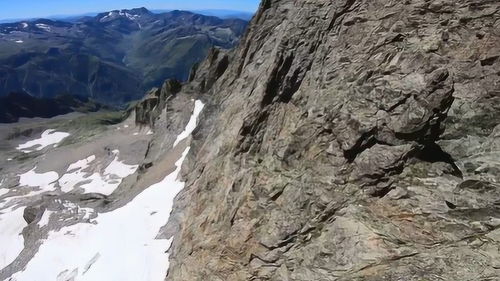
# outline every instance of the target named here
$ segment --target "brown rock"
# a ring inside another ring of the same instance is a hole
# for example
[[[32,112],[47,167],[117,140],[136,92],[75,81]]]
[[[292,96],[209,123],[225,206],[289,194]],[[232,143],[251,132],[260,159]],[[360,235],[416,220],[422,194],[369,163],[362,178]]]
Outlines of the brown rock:
[[[365,1],[361,0],[325,1],[265,0],[223,74],[213,70],[198,76],[199,81],[217,81],[183,86],[204,92],[209,105],[193,138],[192,149],[184,169],[186,187],[178,197],[171,223],[178,229],[170,253],[171,266],[166,280],[412,280],[495,280],[500,275],[498,241],[487,237],[497,237],[491,222],[499,219],[500,194],[494,183],[499,181],[499,133],[493,129],[500,123],[498,60],[500,49],[500,3],[496,1],[449,0],[431,1]],[[481,181],[481,188],[476,184],[459,184],[465,180]],[[405,190],[401,196],[390,190]],[[222,59],[217,65],[226,68]]]

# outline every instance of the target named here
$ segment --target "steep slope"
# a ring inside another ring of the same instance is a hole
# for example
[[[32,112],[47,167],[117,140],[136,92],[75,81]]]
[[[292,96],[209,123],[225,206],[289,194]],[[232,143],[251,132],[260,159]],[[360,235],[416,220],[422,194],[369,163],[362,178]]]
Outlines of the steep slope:
[[[146,280],[163,280],[168,270],[168,249],[172,239],[166,239],[163,229],[169,217],[174,197],[184,185],[178,175],[189,148],[191,131],[196,127],[198,113],[203,109],[203,102],[195,99],[197,95],[178,94],[168,96],[167,108],[155,121],[155,128],[135,122],[134,113],[129,111],[130,116],[117,113],[70,114],[48,119],[23,120],[15,124],[0,124],[0,216],[0,246],[0,280],[32,281],[75,280],[100,280],[104,279],[129,281]],[[166,82],[164,97],[173,88]]]
[[[166,78],[186,80],[193,65],[203,59],[211,47],[230,48],[236,44],[248,24],[242,20],[226,20],[179,11],[157,14],[152,13],[145,8],[128,10],[118,10],[100,14],[94,17],[85,17],[74,23],[48,20],[44,19],[6,24],[0,24],[0,96],[5,96],[12,92],[24,91],[35,97],[49,98],[64,94],[69,94],[84,97],[90,97],[99,102],[114,105],[122,105],[132,100],[140,99],[145,91],[153,87],[160,86]]]
[[[208,103],[193,137],[192,149],[184,166],[185,188],[178,197],[169,228],[177,230],[171,250],[171,263],[167,280],[449,280],[497,280],[500,275],[499,180],[500,116],[498,107],[500,96],[500,2],[491,0],[429,1],[348,0],[325,1],[264,0],[226,71],[207,92]]]

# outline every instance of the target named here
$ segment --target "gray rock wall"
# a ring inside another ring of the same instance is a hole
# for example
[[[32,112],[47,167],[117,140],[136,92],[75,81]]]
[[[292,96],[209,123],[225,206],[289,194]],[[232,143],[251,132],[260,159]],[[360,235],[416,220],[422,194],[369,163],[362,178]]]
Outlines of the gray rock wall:
[[[192,149],[184,168],[186,187],[177,199],[173,223],[178,230],[171,251],[171,265],[167,280],[235,280],[500,280],[500,175],[500,116],[498,108],[500,95],[500,2],[491,0],[427,1],[351,0],[325,1],[264,0],[227,69],[206,93],[207,105],[200,125],[193,137]]]

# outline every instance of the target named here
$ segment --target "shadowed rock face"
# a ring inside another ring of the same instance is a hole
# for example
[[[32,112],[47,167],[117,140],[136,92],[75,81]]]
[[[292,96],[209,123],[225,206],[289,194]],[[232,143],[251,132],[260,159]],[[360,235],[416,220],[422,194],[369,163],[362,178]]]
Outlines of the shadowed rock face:
[[[231,56],[227,69],[207,91],[208,104],[193,138],[192,149],[184,168],[186,187],[178,197],[170,226],[179,229],[171,249],[171,264],[167,280],[492,280],[500,276],[500,209],[499,163],[500,149],[499,103],[500,95],[500,3],[496,1],[422,1],[355,0],[325,1],[264,0],[239,47]]]

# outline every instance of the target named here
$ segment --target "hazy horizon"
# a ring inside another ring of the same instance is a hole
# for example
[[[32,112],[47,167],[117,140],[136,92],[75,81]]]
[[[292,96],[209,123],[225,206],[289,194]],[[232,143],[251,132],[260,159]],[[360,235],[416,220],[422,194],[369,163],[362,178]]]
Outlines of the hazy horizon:
[[[44,1],[28,0],[21,0],[13,2],[2,3],[0,11],[0,21],[10,20],[36,18],[58,17],[97,13],[113,10],[122,9],[130,9],[144,7],[150,10],[222,10],[254,13],[258,6],[261,0],[242,0],[238,1],[220,0],[209,0],[205,1],[199,0],[185,0],[181,1],[157,0],[145,0],[141,1],[135,0],[127,0],[123,1],[113,0],[104,1],[100,0],[74,1],[70,3],[62,0],[48,0]]]

